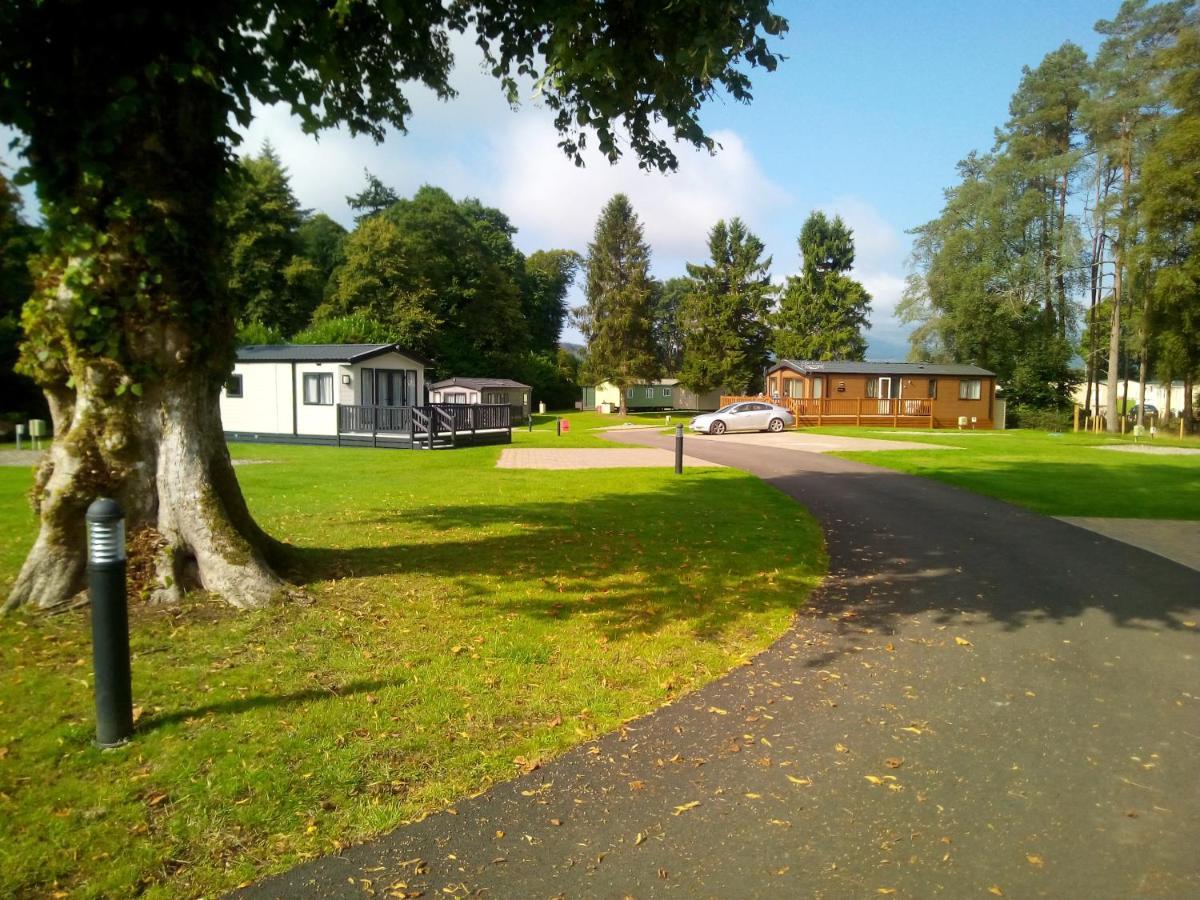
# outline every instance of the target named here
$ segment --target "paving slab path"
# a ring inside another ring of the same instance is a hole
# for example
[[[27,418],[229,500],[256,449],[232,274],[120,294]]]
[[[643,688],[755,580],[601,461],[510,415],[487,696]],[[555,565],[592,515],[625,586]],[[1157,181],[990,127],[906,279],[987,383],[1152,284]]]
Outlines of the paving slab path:
[[[579,469],[645,467],[673,467],[675,463],[674,453],[664,449],[650,448],[515,448],[503,448],[496,464],[496,468],[525,469]],[[720,465],[692,456],[685,456],[683,462],[685,466],[715,467]]]
[[[711,441],[688,441],[687,453],[748,470],[809,507],[826,528],[831,571],[826,584],[784,637],[746,666],[662,709],[513,781],[372,842],[308,864],[246,890],[251,897],[405,896],[576,897],[1196,897],[1200,886],[1200,574],[1135,547],[950,486],[820,454]],[[670,437],[643,431],[622,441],[667,448]]]

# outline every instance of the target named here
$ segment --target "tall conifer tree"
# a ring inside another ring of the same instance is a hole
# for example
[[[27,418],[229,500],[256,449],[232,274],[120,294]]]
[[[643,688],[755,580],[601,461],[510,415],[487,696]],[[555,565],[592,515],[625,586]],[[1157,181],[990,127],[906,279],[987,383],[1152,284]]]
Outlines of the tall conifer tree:
[[[598,219],[587,259],[586,307],[581,318],[581,325],[588,342],[587,377],[596,383],[611,382],[620,389],[620,414],[627,413],[626,391],[630,385],[655,379],[661,373],[654,340],[653,324],[655,285],[649,271],[651,252],[644,239],[642,227],[627,197],[619,192],[607,204]]]
[[[683,340],[682,382],[691,390],[702,393],[721,388],[738,395],[759,386],[768,357],[767,350],[770,333],[767,320],[772,289],[769,273],[771,257],[763,258],[764,245],[738,217],[727,223],[721,219],[710,231],[708,240],[711,264],[687,266],[692,288],[682,302],[679,317]]]
[[[837,216],[831,222],[821,211],[815,211],[804,224],[798,242],[803,259],[801,276],[788,278],[774,320],[774,352],[778,357],[820,360],[862,360],[868,345],[862,331],[870,325],[867,320],[871,297],[862,285],[845,274],[852,268],[855,256],[852,230]]]

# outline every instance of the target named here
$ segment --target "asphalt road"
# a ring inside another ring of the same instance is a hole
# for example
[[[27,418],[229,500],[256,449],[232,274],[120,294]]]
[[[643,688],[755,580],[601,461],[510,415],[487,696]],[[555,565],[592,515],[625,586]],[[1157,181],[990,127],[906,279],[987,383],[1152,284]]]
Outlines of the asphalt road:
[[[692,441],[686,452],[751,471],[811,509],[827,532],[832,575],[788,634],[751,664],[672,705],[511,783],[337,857],[322,858],[244,892],[251,897],[360,896],[621,897],[1012,897],[1101,898],[1200,897],[1200,574],[1137,548],[949,486],[822,455],[764,447]],[[642,432],[619,436],[630,443],[667,446],[668,437]]]

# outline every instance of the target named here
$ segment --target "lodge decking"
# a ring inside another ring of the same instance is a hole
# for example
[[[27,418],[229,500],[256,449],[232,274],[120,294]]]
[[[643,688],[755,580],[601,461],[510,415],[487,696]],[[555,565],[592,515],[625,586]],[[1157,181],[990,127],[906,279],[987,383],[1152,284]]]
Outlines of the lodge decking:
[[[721,396],[721,405],[746,401],[768,402],[790,410],[795,417],[798,428],[825,425],[854,425],[858,426],[923,428],[952,427],[958,424],[943,423],[934,416],[934,401],[930,399],[828,398],[782,398],[772,399],[760,396]],[[969,427],[992,428],[992,421],[989,419],[972,423]]]
[[[404,449],[448,449],[460,446],[512,443],[512,408],[508,405],[454,404],[434,404],[419,406],[380,406],[336,404],[336,431],[332,434],[278,434],[227,430],[225,438],[229,441]]]
[[[512,408],[508,405],[456,404],[432,404],[423,406],[385,407],[339,404],[337,408],[338,446],[396,447],[410,449],[434,449],[486,444],[512,443]]]

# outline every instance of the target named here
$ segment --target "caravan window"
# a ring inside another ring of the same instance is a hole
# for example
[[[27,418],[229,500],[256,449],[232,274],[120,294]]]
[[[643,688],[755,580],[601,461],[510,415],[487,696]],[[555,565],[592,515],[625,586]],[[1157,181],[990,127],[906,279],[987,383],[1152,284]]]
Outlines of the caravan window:
[[[305,405],[333,405],[333,373],[305,373],[303,377],[303,393]]]

